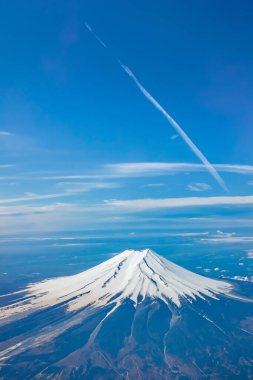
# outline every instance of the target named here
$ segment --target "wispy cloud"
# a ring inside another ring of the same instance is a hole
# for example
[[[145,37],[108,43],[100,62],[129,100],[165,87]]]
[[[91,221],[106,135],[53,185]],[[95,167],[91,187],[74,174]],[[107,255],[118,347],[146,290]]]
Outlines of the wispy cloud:
[[[69,206],[68,204],[62,203],[52,203],[54,204],[38,205],[22,205],[0,206],[0,217],[9,216],[22,216],[38,214],[50,213],[54,213],[60,210],[60,211],[64,210],[68,210]]]
[[[253,259],[253,249],[249,250],[247,252],[247,257],[251,259]]]
[[[6,137],[10,136],[13,136],[13,133],[6,131],[1,130],[0,133],[0,137],[3,136],[8,136]]]
[[[16,180],[23,181],[21,180],[46,181],[62,181],[67,180],[71,181],[82,180],[96,180],[100,181],[104,179],[111,179],[140,176],[145,177],[150,177],[161,176],[171,174],[197,172],[205,172],[206,170],[204,164],[184,163],[154,162],[134,162],[130,163],[126,163],[106,164],[96,168],[94,168],[94,172],[88,174],[82,173],[76,174],[50,173],[42,175],[39,173],[29,173],[17,175],[4,176],[0,176],[0,180],[4,181],[7,180]],[[253,175],[253,165],[220,164],[215,164],[214,166],[218,172],[231,173],[245,175]],[[2,165],[3,168],[11,167],[16,165]],[[252,185],[253,181],[249,181],[248,184]]]
[[[141,92],[153,105],[167,120],[170,124],[175,130],[177,134],[181,136],[181,137],[189,147],[196,156],[203,164],[219,185],[226,191],[228,191],[224,181],[214,167],[196,145],[190,138],[182,128],[175,120],[147,90],[140,82],[136,76],[130,68],[124,64],[118,59],[117,60],[118,63],[123,70],[133,81]],[[85,23],[85,25],[89,32],[93,34],[93,35],[101,45],[105,48],[107,48],[107,46],[104,42],[93,30],[89,24]]]
[[[170,173],[191,172],[201,172],[205,171],[205,167],[203,164],[185,163],[179,163],[157,162],[137,162],[133,163],[126,163],[108,164],[104,166],[112,172],[110,173],[115,173],[119,175],[123,175],[127,176],[134,175],[145,175],[149,176],[158,175],[165,175]],[[253,165],[247,165],[225,164],[215,164],[214,166],[217,171],[221,172],[243,174],[253,174]]]
[[[97,243],[91,242],[87,243],[68,243],[64,244],[56,243],[52,245],[55,247],[73,247],[90,246],[95,246],[93,245],[98,246],[103,245],[106,243],[95,242]]]
[[[117,183],[113,182],[60,182],[55,185],[58,187],[64,188],[64,190],[68,193],[74,193],[87,192],[93,190],[106,189],[110,189],[119,188],[123,186],[123,184],[118,182]]]
[[[75,202],[58,202],[36,203],[0,205],[0,236],[8,234],[25,234],[29,236],[33,233],[53,232],[79,230],[90,232],[92,236],[99,233],[99,231],[103,231],[102,238],[108,238],[108,236],[114,236],[120,232],[123,238],[127,232],[135,231],[138,236],[145,231],[148,237],[155,233],[161,236],[178,236],[173,232],[168,231],[183,231],[181,236],[190,236],[190,232],[194,233],[193,237],[197,235],[196,230],[203,231],[204,227],[206,232],[210,228],[223,228],[252,227],[253,223],[252,218],[236,218],[216,216],[214,217],[191,217],[187,211],[188,217],[182,216],[182,208],[173,208],[173,217],[152,217],[138,214],[139,211],[145,211],[145,209],[139,209],[134,206],[130,207],[118,207],[105,203]],[[234,236],[221,236],[209,235],[208,238],[227,239]],[[148,206],[147,210],[155,210]],[[82,237],[74,235],[75,239]],[[68,240],[72,238],[68,237],[63,239]],[[197,208],[194,207],[194,214]]]
[[[87,180],[98,179],[111,178],[115,178],[124,177],[119,175],[100,173],[102,174],[78,174],[74,175],[66,174],[55,174],[41,175],[38,173],[34,173],[28,174],[30,173],[22,175],[0,176],[0,180],[31,180],[43,181],[43,180],[47,181],[68,180]]]
[[[161,183],[151,183],[144,186],[149,187],[161,187],[165,186],[165,184]]]
[[[201,183],[197,182],[199,183],[194,183],[190,184],[187,186],[188,190],[196,192],[199,192],[211,190],[212,188],[209,184],[205,183]]]
[[[103,189],[109,189],[118,188],[124,186],[121,183],[103,182],[82,183],[78,182],[61,182],[56,184],[56,186],[61,187],[63,191],[61,192],[49,194],[38,194],[31,192],[26,192],[23,196],[12,198],[4,198],[0,199],[0,204],[9,204],[23,202],[29,202],[34,201],[51,199],[60,198],[64,197],[77,195],[79,193],[86,192],[94,190]]]
[[[169,208],[186,207],[214,206],[233,205],[253,205],[253,196],[225,196],[221,197],[194,197],[178,198],[146,199],[118,200],[110,200],[105,202],[109,206],[117,207],[125,210],[134,211],[132,210],[139,211],[153,209]]]
[[[231,173],[244,174],[253,174],[253,166],[251,165],[245,165],[227,164],[216,164],[215,167],[218,171],[223,172]]]
[[[233,280],[244,281],[249,282],[253,282],[253,276],[235,276],[231,277],[226,277]],[[225,276],[224,278],[226,278]]]
[[[246,243],[253,242],[253,236],[246,236],[238,235],[234,232],[224,232],[220,230],[217,230],[216,233],[211,235],[206,238],[201,238],[200,240],[201,242],[214,243],[225,243],[229,244],[240,243]]]
[[[70,231],[78,228],[82,230],[85,226],[88,231],[91,227],[91,222],[95,226],[100,223],[104,214],[105,205],[96,205],[84,202],[76,203],[63,203],[57,202],[49,204],[44,204],[44,201],[43,204],[32,203],[26,204],[20,204],[0,205],[0,235],[11,234],[23,234],[23,233],[31,235],[32,232],[42,233],[45,232],[62,231],[66,230]],[[106,210],[108,219],[106,223],[110,223],[113,217],[110,212],[110,210]]]
[[[41,200],[51,199],[65,197],[70,195],[72,194],[68,193],[65,192],[63,193],[45,194],[45,195],[29,193],[26,193],[26,196],[19,197],[13,198],[8,198],[0,199],[0,204],[8,204],[22,202],[27,202]]]
[[[213,243],[223,243],[232,244],[241,243],[239,244],[245,243],[249,243],[253,242],[253,236],[232,236],[228,237],[217,237],[205,238],[201,239],[202,242]]]
[[[0,168],[4,168],[2,169],[7,168],[15,167],[15,165],[13,164],[0,164]]]

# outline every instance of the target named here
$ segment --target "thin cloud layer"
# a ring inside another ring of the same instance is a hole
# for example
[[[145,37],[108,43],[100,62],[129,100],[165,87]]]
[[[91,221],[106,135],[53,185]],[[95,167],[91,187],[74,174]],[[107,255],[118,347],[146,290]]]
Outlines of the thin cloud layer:
[[[197,182],[196,183],[192,183],[187,186],[188,190],[195,192],[199,192],[211,190],[212,188],[209,184],[205,183]]]
[[[253,195],[249,196],[234,196],[212,197],[197,197],[175,198],[151,199],[143,199],[121,200],[111,200],[106,202],[106,205],[120,208],[131,211],[134,210],[138,211],[143,210],[166,208],[189,207],[211,206],[234,205],[253,205]]]
[[[154,162],[135,162],[131,163],[126,163],[108,164],[104,166],[113,173],[125,175],[165,175],[169,173],[192,172],[202,172],[206,170],[203,164],[188,163],[184,163]],[[226,173],[249,174],[247,175],[253,174],[253,165],[222,164],[214,164],[214,166],[217,171]]]

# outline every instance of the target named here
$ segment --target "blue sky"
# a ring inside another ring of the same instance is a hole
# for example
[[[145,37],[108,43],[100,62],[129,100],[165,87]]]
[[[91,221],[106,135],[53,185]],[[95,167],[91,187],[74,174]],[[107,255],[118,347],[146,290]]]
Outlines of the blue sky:
[[[15,0],[0,5],[0,43],[1,49],[0,72],[1,83],[0,110],[0,182],[0,223],[2,235],[23,235],[94,229],[120,230],[135,233],[140,228],[159,231],[175,229],[251,227],[253,198],[253,152],[252,145],[253,99],[252,2],[222,1],[109,1],[40,1],[26,3]],[[143,94],[118,63],[116,57],[129,66],[140,82],[159,103],[178,123],[223,179],[229,191],[224,190],[162,114]],[[107,45],[108,49],[103,48],[85,26],[86,21]]]

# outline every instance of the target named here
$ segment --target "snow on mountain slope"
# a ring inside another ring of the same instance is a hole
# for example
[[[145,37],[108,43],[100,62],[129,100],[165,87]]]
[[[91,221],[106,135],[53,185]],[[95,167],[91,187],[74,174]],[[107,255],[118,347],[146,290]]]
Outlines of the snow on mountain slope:
[[[23,313],[29,314],[33,311],[60,304],[66,303],[68,311],[80,310],[85,307],[95,308],[115,304],[114,310],[127,298],[131,299],[136,305],[146,298],[161,299],[167,304],[171,303],[180,308],[183,300],[191,302],[199,297],[203,299],[207,297],[216,298],[220,294],[229,294],[233,286],[227,282],[215,280],[198,275],[183,268],[163,258],[150,249],[140,251],[126,250],[101,264],[74,276],[56,278],[29,285],[23,292],[19,292],[23,297],[15,303],[0,309],[1,318],[15,317],[19,318]]]

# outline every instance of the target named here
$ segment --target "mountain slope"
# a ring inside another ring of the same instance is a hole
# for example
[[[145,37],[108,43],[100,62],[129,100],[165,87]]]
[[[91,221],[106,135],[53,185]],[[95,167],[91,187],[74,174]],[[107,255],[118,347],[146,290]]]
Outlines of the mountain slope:
[[[128,250],[93,268],[74,276],[57,278],[30,285],[23,291],[12,295],[17,300],[0,309],[2,330],[0,342],[0,379],[86,379],[90,380],[127,379],[173,379],[177,380],[198,379],[249,379],[253,378],[251,353],[253,348],[252,337],[253,333],[252,304],[233,298],[233,286],[227,282],[210,279],[190,272],[163,258],[150,250],[134,251]]]
[[[132,300],[135,305],[139,303],[147,297],[163,300],[166,303],[173,303],[180,308],[183,299],[191,302],[197,297],[201,298],[208,297],[216,298],[218,294],[228,294],[232,289],[231,284],[222,281],[218,281],[198,275],[182,268],[171,262],[163,258],[151,250],[146,249],[141,251],[127,250],[103,263],[77,275],[49,280],[36,284],[30,285],[26,290],[26,297],[22,300],[13,305],[1,309],[1,317],[6,318],[15,314],[21,315],[22,312],[30,312],[34,310],[52,306],[64,302],[68,302],[67,310],[72,311],[80,309],[86,306],[99,307],[116,303],[117,307],[124,299],[128,298]]]

